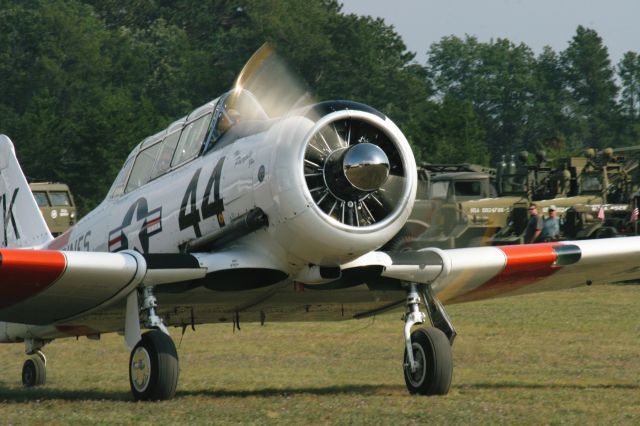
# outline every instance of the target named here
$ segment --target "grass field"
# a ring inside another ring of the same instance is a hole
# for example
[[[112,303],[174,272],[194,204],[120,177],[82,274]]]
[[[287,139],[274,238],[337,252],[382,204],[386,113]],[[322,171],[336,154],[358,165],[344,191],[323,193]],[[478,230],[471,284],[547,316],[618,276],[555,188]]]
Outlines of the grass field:
[[[179,329],[172,330],[182,366],[177,397],[172,401],[156,403],[133,403],[129,393],[127,366],[129,354],[120,335],[103,336],[101,342],[71,339],[56,341],[45,348],[48,359],[48,384],[38,389],[22,389],[19,372],[24,360],[22,344],[0,346],[0,424],[186,424],[543,424],[640,424],[640,285],[597,287],[451,306],[447,309],[459,334],[454,346],[454,379],[449,396],[428,398],[411,396],[405,390],[401,366],[403,350],[401,313],[388,314],[372,320],[331,323],[241,324],[242,329],[234,333],[231,325],[201,326],[181,337]]]

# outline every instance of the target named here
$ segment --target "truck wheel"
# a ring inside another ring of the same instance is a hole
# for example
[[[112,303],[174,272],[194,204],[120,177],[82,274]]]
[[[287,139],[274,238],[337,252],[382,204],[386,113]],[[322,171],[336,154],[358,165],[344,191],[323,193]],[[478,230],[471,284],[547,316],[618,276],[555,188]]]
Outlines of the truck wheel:
[[[406,251],[410,249],[412,243],[415,241],[416,237],[410,234],[403,235],[397,235],[393,238],[386,244],[382,247],[384,251]]]

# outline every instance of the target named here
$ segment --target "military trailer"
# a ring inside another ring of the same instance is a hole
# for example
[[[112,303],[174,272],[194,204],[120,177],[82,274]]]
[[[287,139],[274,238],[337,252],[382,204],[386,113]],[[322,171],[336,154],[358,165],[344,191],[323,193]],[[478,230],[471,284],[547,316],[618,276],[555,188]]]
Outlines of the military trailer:
[[[39,182],[32,182],[29,185],[42,214],[53,236],[59,235],[77,222],[76,209],[72,194],[67,185],[63,183]]]

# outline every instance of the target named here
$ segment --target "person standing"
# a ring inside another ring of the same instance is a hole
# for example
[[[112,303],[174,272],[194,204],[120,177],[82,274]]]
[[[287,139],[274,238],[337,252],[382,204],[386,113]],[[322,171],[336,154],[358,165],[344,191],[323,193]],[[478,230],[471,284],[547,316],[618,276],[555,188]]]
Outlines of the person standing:
[[[542,217],[538,213],[537,207],[535,203],[531,203],[528,209],[530,216],[529,220],[525,229],[524,243],[535,243],[540,236],[544,227],[544,223]]]
[[[544,225],[542,233],[542,241],[554,241],[558,240],[560,232],[560,227],[559,220],[557,216],[556,205],[550,205],[548,209],[549,217],[544,221]]]

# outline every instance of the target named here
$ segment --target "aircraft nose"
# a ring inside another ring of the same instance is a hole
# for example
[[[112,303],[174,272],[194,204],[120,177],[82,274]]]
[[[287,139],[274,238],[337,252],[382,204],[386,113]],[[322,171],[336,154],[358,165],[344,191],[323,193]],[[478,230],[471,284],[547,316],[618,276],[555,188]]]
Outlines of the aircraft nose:
[[[353,146],[348,149],[344,157],[342,166],[344,175],[350,184],[355,188],[359,190],[369,192],[379,189],[387,180],[389,173],[389,160],[384,151],[379,147],[370,143],[361,143]]]

